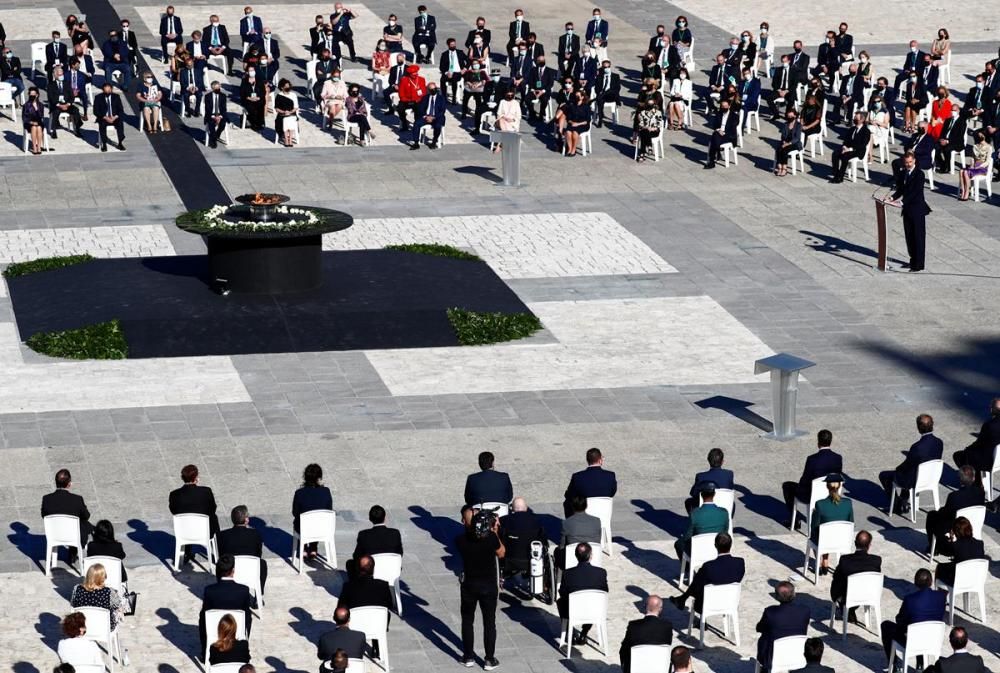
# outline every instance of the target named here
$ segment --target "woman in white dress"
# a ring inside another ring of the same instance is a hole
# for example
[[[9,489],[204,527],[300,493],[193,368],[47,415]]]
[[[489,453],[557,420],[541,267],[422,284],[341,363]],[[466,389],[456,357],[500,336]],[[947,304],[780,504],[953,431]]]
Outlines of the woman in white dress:
[[[502,131],[519,131],[521,119],[521,108],[519,103],[515,98],[515,91],[509,90],[504,94],[504,98],[498,103],[497,112],[496,128]],[[499,142],[493,146],[493,153],[500,151],[502,146]]]
[[[869,153],[869,157],[874,157],[873,149],[877,146],[883,146],[888,148],[889,130],[890,118],[882,97],[877,94],[872,96],[869,106],[869,111],[867,117],[867,125],[870,132]]]
[[[341,71],[335,68],[324,84],[321,91],[321,99],[325,108],[326,113],[328,120],[332,123],[340,114],[344,107],[348,92],[346,84],[341,80]]]
[[[670,128],[674,130],[678,130],[682,128],[684,124],[685,109],[693,94],[693,86],[691,82],[686,68],[681,68],[677,78],[673,80],[668,96],[669,101],[668,108]]]

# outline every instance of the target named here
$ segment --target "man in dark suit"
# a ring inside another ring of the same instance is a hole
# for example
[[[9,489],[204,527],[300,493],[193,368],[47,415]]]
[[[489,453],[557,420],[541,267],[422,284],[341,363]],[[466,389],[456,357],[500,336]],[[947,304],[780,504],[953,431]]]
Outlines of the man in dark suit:
[[[849,74],[841,80],[839,95],[834,97],[833,114],[833,123],[839,123],[844,115],[845,111],[851,111],[855,112],[864,110],[864,93],[866,86],[864,78],[858,74],[858,64],[850,64],[849,69]]]
[[[258,41],[263,32],[263,23],[261,18],[255,15],[253,8],[247,5],[244,9],[244,17],[241,19],[239,29],[244,52],[246,51],[248,44],[252,44]]]
[[[204,90],[205,86],[204,73],[207,67],[207,52],[204,48],[201,31],[195,30],[191,35],[192,39],[185,45],[187,50],[194,62],[194,66],[200,87]]]
[[[915,487],[919,465],[928,461],[941,459],[943,454],[943,442],[933,434],[933,418],[928,414],[920,414],[916,420],[917,427],[920,437],[909,449],[903,462],[898,465],[894,470],[884,471],[879,474],[878,478],[887,494],[891,498],[893,484],[899,486],[901,490],[897,500],[905,505],[899,507],[900,513],[905,514],[909,512],[909,490]]]
[[[603,127],[604,109],[605,104],[614,102],[616,106],[621,106],[621,85],[620,76],[616,73],[612,72],[610,60],[604,60],[595,82],[595,93],[597,108],[598,118],[595,125],[598,127]]]
[[[897,172],[895,178],[896,184],[892,199],[901,204],[905,239],[909,260],[909,272],[918,272],[924,270],[925,260],[926,217],[931,211],[924,198],[924,185],[925,177],[923,171],[917,167],[917,158],[912,150],[904,153],[902,170]]]
[[[689,492],[690,497],[685,500],[685,509],[689,514],[698,504],[698,497],[703,483],[714,483],[717,489],[727,489],[732,490],[734,486],[734,475],[732,471],[723,467],[725,456],[721,448],[712,448],[707,455],[709,469],[696,474]]]
[[[418,103],[413,128],[413,141],[410,146],[410,150],[418,150],[421,130],[425,125],[431,125],[433,130],[433,136],[431,141],[428,145],[430,149],[437,149],[441,133],[445,124],[446,102],[445,96],[439,92],[436,83],[431,82],[427,88],[427,95]]]
[[[499,536],[506,550],[502,563],[502,567],[505,577],[518,573],[524,573],[530,570],[531,546],[532,542],[541,542],[545,550],[548,546],[548,537],[540,518],[533,512],[529,508],[526,501],[523,497],[517,497],[513,499],[512,512],[499,520]]]
[[[73,102],[72,92],[68,91],[63,74],[63,67],[58,65],[53,68],[52,79],[48,82],[47,95],[51,120],[51,127],[50,134],[52,138],[57,138],[57,131],[60,126],[59,118],[60,114],[67,114],[71,128],[77,137],[81,137],[82,121],[80,111]]]
[[[135,75],[138,54],[138,45],[136,33],[132,30],[128,19],[122,19],[121,24],[121,36],[122,40],[126,45],[129,51],[129,63]]]
[[[659,596],[651,595],[646,598],[645,613],[642,618],[629,621],[619,651],[622,673],[630,673],[631,647],[642,645],[670,645],[672,641],[672,623],[668,620],[661,618],[663,602]]]
[[[829,448],[832,444],[833,436],[829,430],[824,429],[817,432],[817,452],[807,457],[803,470],[798,482],[783,482],[782,487],[783,497],[787,508],[791,511],[796,500],[807,503],[810,501],[813,481],[832,473],[843,473],[843,461],[841,455]]]
[[[565,25],[565,33],[558,38],[558,46],[557,51],[559,56],[558,69],[560,78],[567,74],[572,74],[576,61],[579,57],[580,49],[580,40],[579,36],[575,34],[573,23],[570,22]]]
[[[88,95],[86,84],[91,81],[91,77],[83,67],[83,62],[79,56],[72,56],[70,60],[69,66],[64,72],[65,94],[68,100],[78,99],[83,108],[83,115],[82,120],[87,122],[88,118],[87,111],[91,102]]]
[[[824,650],[824,646],[823,641],[819,638],[814,637],[806,640],[804,647],[804,655],[806,663],[805,667],[798,670],[807,673],[836,673],[832,667],[822,665],[821,662]]]
[[[825,87],[828,91],[832,85],[833,78],[833,74],[839,70],[841,63],[840,54],[836,46],[836,34],[832,31],[827,31],[825,42],[819,46],[817,54],[817,62],[811,73],[825,82]]]
[[[670,38],[666,33],[665,25],[659,24],[656,28],[656,35],[650,37],[647,49],[648,52],[653,52],[656,56],[657,63],[659,62],[662,50],[669,47],[671,43]]]
[[[985,495],[976,470],[971,465],[963,465],[959,471],[959,489],[948,494],[944,504],[940,509],[928,512],[926,522],[927,545],[926,553],[930,552],[933,539],[937,538],[936,551],[949,556],[952,548],[952,542],[947,536],[954,524],[959,509],[985,504]]]
[[[337,607],[345,607],[352,609],[356,607],[369,606],[384,607],[391,611],[393,606],[392,591],[388,583],[384,580],[374,578],[375,562],[371,556],[364,555],[357,562],[357,576],[351,579],[343,585],[338,601]]]
[[[847,134],[843,144],[832,152],[832,168],[833,174],[830,181],[836,184],[842,183],[851,159],[863,160],[867,152],[871,135],[870,131],[865,123],[866,116],[865,112],[857,112],[854,116],[853,126]]]
[[[227,122],[227,96],[222,92],[220,82],[214,81],[210,92],[205,96],[204,101],[205,126],[209,141],[209,147],[216,148],[219,138],[225,129]]]
[[[441,74],[441,90],[445,92],[450,88],[453,103],[458,103],[457,87],[469,65],[469,59],[464,52],[457,50],[457,44],[455,38],[448,38],[447,43],[447,49],[440,54],[439,61],[439,70]]]
[[[182,468],[181,475],[183,483],[181,487],[170,492],[169,497],[169,510],[172,515],[185,514],[189,513],[207,515],[210,523],[210,535],[215,536],[219,531],[219,525],[217,515],[217,505],[211,488],[199,485],[199,471],[196,465],[187,465]],[[193,559],[194,553],[188,546],[185,550],[184,562],[188,562]]]
[[[956,452],[953,457],[956,466],[970,465],[979,472],[988,471],[992,469],[995,448],[1000,444],[1000,396],[991,400],[989,411],[991,417],[983,423],[975,441],[963,450]]]
[[[499,472],[494,469],[495,458],[493,452],[486,451],[479,453],[478,462],[481,472],[470,474],[467,478],[464,491],[465,503],[471,505],[478,505],[482,503],[493,502],[508,504],[513,500],[513,489],[509,475],[503,472]]]
[[[261,590],[265,588],[268,570],[266,562],[263,558],[263,545],[260,533],[249,526],[249,512],[246,505],[240,505],[232,509],[231,514],[232,528],[219,531],[216,537],[217,547],[219,555],[250,556],[260,558],[260,576]]]
[[[194,62],[190,57],[186,57],[185,66],[180,70],[179,77],[180,92],[184,114],[184,117],[195,117],[200,116],[200,103],[203,95],[202,82]]]
[[[917,130],[903,146],[904,156],[896,159],[891,164],[894,176],[898,174],[904,167],[905,151],[911,151],[915,154],[917,168],[923,171],[933,170],[934,160],[933,155],[935,144],[934,138],[927,133],[928,124],[925,120],[917,123]]]
[[[574,66],[572,74],[574,81],[581,83],[582,90],[589,96],[589,92],[594,83],[597,75],[598,65],[596,58],[592,55],[590,45],[584,45],[581,56]]]
[[[997,90],[985,111],[982,117],[982,131],[989,142],[996,146],[1000,137],[1000,90]]]
[[[245,616],[246,636],[249,637],[252,624],[252,610],[257,608],[257,603],[247,586],[234,582],[235,562],[233,556],[227,554],[220,557],[216,565],[217,583],[205,587],[202,605],[199,615],[199,635],[201,642],[201,652],[205,652],[207,641],[205,615],[206,611],[216,609],[231,610],[235,611],[242,610]]]
[[[935,146],[936,152],[936,170],[940,173],[947,173],[950,169],[950,156],[953,151],[964,155],[968,120],[962,115],[959,107],[955,104],[952,109],[952,115],[944,124]]]
[[[990,91],[985,88],[985,78],[983,74],[976,75],[975,84],[966,95],[964,104],[962,110],[962,115],[965,119],[970,121],[976,119],[981,118],[989,105],[991,97]]]
[[[791,69],[791,56],[785,53],[781,58],[781,64],[774,69],[771,84],[771,103],[772,119],[776,120],[784,116],[786,112],[794,103],[796,94],[795,83]],[[784,110],[779,109],[779,105],[785,105]]]
[[[863,572],[881,572],[882,558],[869,552],[873,536],[869,532],[862,530],[855,535],[855,552],[847,554],[841,556],[833,576],[830,593],[832,602],[840,608],[847,594],[848,578],[852,575]],[[856,608],[851,608],[849,618],[853,621]]]
[[[464,45],[468,50],[472,45],[477,37],[481,37],[483,49],[489,50],[491,42],[491,31],[485,27],[486,20],[481,16],[476,18],[476,27],[468,32]]]
[[[938,86],[939,76],[938,66],[934,65],[931,54],[926,54],[918,72],[919,77],[926,91],[932,92],[937,90]]]
[[[208,55],[219,56],[223,56],[226,64],[226,73],[228,77],[233,75],[232,68],[233,58],[230,49],[230,39],[226,26],[221,24],[218,16],[214,14],[210,16],[210,24],[202,29],[202,44],[204,52]]]
[[[888,660],[894,641],[905,646],[908,627],[912,624],[930,621],[946,621],[947,592],[933,589],[933,578],[931,572],[924,567],[916,572],[914,580],[917,590],[904,597],[895,621],[884,621],[881,626],[881,634],[883,646]]]
[[[800,40],[796,40],[793,44],[793,53],[789,55],[790,70],[795,84],[806,84],[808,80],[810,56],[803,51],[803,45]]]
[[[526,44],[527,55],[529,62],[533,64],[537,62],[538,56],[545,54],[544,44],[538,43],[536,34],[529,31]]]
[[[744,130],[750,122],[749,115],[750,112],[759,112],[761,91],[761,80],[755,76],[750,68],[744,68],[742,71],[742,79],[739,85],[738,92],[740,96],[740,108],[744,115]]]
[[[124,151],[124,115],[121,98],[118,94],[113,92],[113,85],[109,82],[105,81],[102,86],[102,93],[95,96],[94,107],[94,115],[98,122],[100,147],[102,152],[107,152],[107,129],[110,125],[115,128],[117,136],[117,146],[119,150]]]
[[[609,22],[602,17],[600,8],[594,8],[591,20],[588,22],[585,34],[587,44],[594,45],[595,40],[599,40],[606,46],[608,43],[608,37],[610,30]]]
[[[41,514],[42,518],[52,515],[65,515],[78,517],[80,521],[80,531],[81,545],[86,546],[92,527],[89,522],[90,514],[82,497],[70,491],[72,487],[72,478],[69,469],[59,469],[55,476],[55,484],[56,490],[43,496],[41,504]],[[78,550],[72,549],[69,554],[69,562],[74,564],[78,555]]]
[[[22,70],[22,64],[20,58],[16,56],[9,47],[5,47],[0,51],[4,55],[0,59],[0,81],[12,85],[12,98],[18,98],[25,89]]]
[[[369,517],[372,527],[358,532],[355,548],[351,558],[345,563],[349,578],[355,577],[357,562],[364,556],[385,553],[403,554],[403,547],[399,530],[386,526],[387,512],[381,505],[373,505],[369,511]]]
[[[523,9],[517,8],[514,13],[514,20],[510,22],[508,32],[508,40],[506,48],[508,59],[508,63],[511,63],[515,55],[514,51],[517,44],[522,41],[526,41],[527,37],[530,32],[530,23],[523,18]]]
[[[330,661],[338,650],[343,650],[350,659],[363,659],[366,648],[366,637],[363,631],[355,631],[350,629],[350,610],[345,607],[337,607],[334,612],[334,622],[337,628],[322,635],[319,641],[317,651],[318,659],[325,661]]]
[[[45,46],[45,71],[48,78],[51,79],[52,70],[56,64],[65,65],[68,63],[68,47],[59,40],[61,36],[59,31],[52,31],[52,41]]]
[[[836,38],[836,43],[837,51],[840,57],[841,62],[848,62],[852,61],[854,57],[852,52],[854,47],[853,36],[847,32],[849,27],[847,23],[843,22],[839,24],[838,31]]]
[[[604,460],[599,448],[591,448],[586,452],[587,469],[574,473],[564,495],[564,512],[567,519],[572,513],[571,499],[575,496],[580,496],[584,498],[595,497],[613,497],[617,491],[617,483],[615,473],[603,468]]]
[[[552,87],[555,81],[555,73],[553,69],[547,67],[544,54],[538,56],[529,74],[526,85],[526,94],[523,99],[523,107],[526,107],[528,119],[533,120],[539,117],[544,119],[547,113]],[[532,103],[538,102],[538,113],[536,113]]]
[[[574,550],[578,565],[564,572],[559,589],[557,603],[558,613],[561,619],[567,619],[569,615],[569,595],[575,591],[590,590],[609,591],[606,570],[595,566],[590,563],[592,550],[588,543],[579,543]],[[592,624],[585,624],[580,627],[580,635],[576,637],[569,633],[573,644],[582,645],[586,643],[586,637]]]
[[[528,78],[535,62],[528,56],[526,43],[522,42],[515,47],[514,56],[509,60],[510,68],[510,77],[511,83],[515,92],[521,96],[523,110],[526,95]]]
[[[160,18],[159,31],[161,47],[161,56],[163,63],[168,63],[168,57],[167,47],[168,43],[172,43],[178,46],[182,44],[184,31],[181,19],[175,15],[175,10],[173,6],[167,6],[165,10],[165,14]]]
[[[694,610],[700,613],[703,603],[705,587],[709,585],[720,585],[740,583],[745,575],[745,560],[731,556],[732,538],[727,532],[719,532],[715,539],[715,547],[718,553],[717,558],[706,562],[698,569],[684,593],[680,595],[669,599],[679,610],[684,610],[689,597],[694,597]]]
[[[436,45],[436,18],[429,14],[426,5],[419,5],[418,10],[418,16],[414,18],[414,33],[411,41],[413,45],[417,64],[431,64],[430,58]]]
[[[312,92],[316,102],[321,102],[321,93],[326,80],[332,77],[334,71],[340,70],[340,55],[334,56],[329,48],[323,47],[321,52],[315,65],[315,81]],[[390,82],[392,73],[390,70]],[[396,56],[403,56],[401,53]]]
[[[129,89],[132,77],[132,70],[129,59],[129,48],[122,40],[117,30],[110,30],[108,38],[101,47],[103,58],[104,75],[106,80],[113,81],[113,72],[119,72],[121,77],[121,87],[124,92]]]
[[[906,56],[901,71],[897,76],[894,84],[894,88],[899,90],[901,84],[913,73],[918,74],[924,63],[926,54],[919,49],[919,43],[915,40],[911,40],[909,44],[909,51]]]
[[[962,627],[952,627],[949,636],[949,643],[953,651],[952,655],[938,659],[935,663],[925,670],[925,673],[987,673],[981,656],[971,654],[967,651],[968,641],[968,635],[966,629]]]
[[[791,582],[782,581],[777,584],[775,594],[779,605],[766,607],[756,627],[756,631],[761,634],[757,644],[757,660],[765,671],[770,669],[774,641],[787,636],[806,635],[810,620],[810,609],[805,605],[794,603],[795,589]]]
[[[714,169],[717,161],[721,158],[721,146],[728,143],[735,147],[738,139],[739,113],[731,107],[730,100],[721,100],[718,109],[713,116],[711,123],[712,132],[709,144],[707,162],[703,168],[708,169]]]
[[[877,80],[870,97],[881,96],[889,115],[889,122],[890,126],[895,126],[897,110],[896,111],[897,90],[890,87],[887,78],[880,76]]]
[[[709,75],[709,86],[705,92],[705,99],[708,111],[713,112],[717,110],[720,101],[730,81],[735,81],[737,76],[726,60],[724,54],[721,53],[716,56],[716,63],[712,68]]]

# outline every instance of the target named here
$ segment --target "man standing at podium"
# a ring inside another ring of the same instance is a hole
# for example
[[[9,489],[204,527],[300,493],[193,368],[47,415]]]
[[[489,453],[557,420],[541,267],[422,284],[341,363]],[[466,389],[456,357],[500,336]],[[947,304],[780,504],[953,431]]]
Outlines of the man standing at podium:
[[[925,218],[931,211],[924,198],[924,172],[916,166],[916,158],[913,151],[907,151],[904,155],[902,168],[895,175],[895,190],[891,198],[897,205],[901,203],[906,246],[910,258],[909,265],[909,272],[918,272],[924,270],[925,258]]]

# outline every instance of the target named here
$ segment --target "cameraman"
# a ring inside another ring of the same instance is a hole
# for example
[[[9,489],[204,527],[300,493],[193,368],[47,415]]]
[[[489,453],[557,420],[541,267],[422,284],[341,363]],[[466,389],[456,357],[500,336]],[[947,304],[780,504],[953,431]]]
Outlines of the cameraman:
[[[462,510],[465,531],[456,539],[456,546],[463,563],[463,572],[460,578],[460,585],[463,652],[462,664],[467,667],[474,666],[474,621],[477,602],[482,613],[484,630],[484,669],[489,671],[498,667],[499,663],[495,657],[496,632],[496,613],[498,597],[497,559],[505,556],[505,547],[498,537],[499,521],[493,512],[475,510],[466,505]]]
[[[500,538],[506,550],[503,566],[504,570],[504,576],[511,576],[517,573],[524,573],[530,571],[531,543],[537,540],[543,544],[543,548],[547,548],[548,540],[540,518],[528,508],[526,501],[523,497],[515,497],[512,504],[513,512],[500,519]]]

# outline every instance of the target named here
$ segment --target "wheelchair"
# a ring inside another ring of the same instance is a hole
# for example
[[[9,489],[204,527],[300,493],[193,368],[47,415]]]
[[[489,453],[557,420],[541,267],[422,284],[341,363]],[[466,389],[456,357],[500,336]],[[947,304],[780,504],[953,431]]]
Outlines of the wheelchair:
[[[499,582],[501,590],[504,590],[507,580],[516,579],[518,583],[515,590],[507,589],[512,594],[525,594],[532,599],[537,598],[549,605],[555,604],[556,596],[555,564],[547,540],[522,540],[512,535],[507,535],[503,541],[508,553],[499,562]]]

